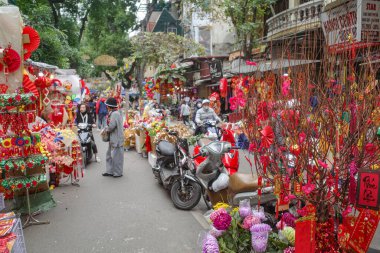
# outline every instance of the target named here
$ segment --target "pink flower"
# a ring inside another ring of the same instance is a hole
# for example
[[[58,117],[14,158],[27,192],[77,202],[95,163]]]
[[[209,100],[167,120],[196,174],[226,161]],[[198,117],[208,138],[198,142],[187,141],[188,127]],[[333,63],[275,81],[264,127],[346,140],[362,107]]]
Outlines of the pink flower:
[[[251,230],[250,229],[253,225],[260,224],[261,222],[260,218],[259,218],[256,216],[250,215],[248,216],[244,219],[242,227],[247,230]]]
[[[309,184],[307,184],[303,186],[302,187],[302,191],[307,195],[308,195],[315,189],[315,185],[313,184],[307,183]]]
[[[343,211],[342,216],[344,217],[348,216],[352,211],[352,207],[350,206],[349,206]]]
[[[226,210],[222,208],[214,212],[210,215],[210,218],[213,223],[214,227],[218,230],[227,230],[229,227],[231,223],[232,219],[230,215],[228,214]]]
[[[279,230],[283,230],[286,226],[285,222],[281,221],[280,221],[276,224],[276,228]]]
[[[324,162],[320,160],[318,160],[318,162],[319,166],[324,167],[322,168],[327,169],[328,167],[327,163]]]
[[[231,216],[227,213],[220,213],[222,214],[218,215],[216,219],[215,219],[213,224],[216,229],[221,230],[226,230],[228,229],[230,225],[232,220]]]

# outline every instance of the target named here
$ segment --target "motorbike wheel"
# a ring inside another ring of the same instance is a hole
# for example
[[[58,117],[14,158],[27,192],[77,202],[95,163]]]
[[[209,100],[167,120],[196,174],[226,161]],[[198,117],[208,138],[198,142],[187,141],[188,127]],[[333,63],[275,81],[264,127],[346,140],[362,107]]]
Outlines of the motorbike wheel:
[[[186,194],[184,195],[181,191],[181,183],[180,181],[176,181],[172,186],[171,191],[171,198],[175,207],[182,210],[190,210],[194,208],[199,202],[201,197],[202,197],[202,190],[201,186],[197,183],[193,181],[189,181],[185,182]]]

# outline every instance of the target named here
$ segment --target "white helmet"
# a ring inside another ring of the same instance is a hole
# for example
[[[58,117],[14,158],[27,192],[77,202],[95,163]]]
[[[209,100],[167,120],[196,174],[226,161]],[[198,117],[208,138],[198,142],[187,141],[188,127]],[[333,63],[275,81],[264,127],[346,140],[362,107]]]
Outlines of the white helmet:
[[[210,101],[207,99],[206,99],[202,101],[202,105],[206,104],[207,102],[209,105]]]

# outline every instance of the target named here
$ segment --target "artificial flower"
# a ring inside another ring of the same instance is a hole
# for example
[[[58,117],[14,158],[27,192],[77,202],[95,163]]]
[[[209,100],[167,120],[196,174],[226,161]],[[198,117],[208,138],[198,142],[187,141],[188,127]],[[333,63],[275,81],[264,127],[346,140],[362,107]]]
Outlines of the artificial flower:
[[[216,238],[209,234],[208,233],[203,241],[202,250],[203,253],[219,253],[219,247],[218,242]]]
[[[245,217],[243,222],[242,227],[247,230],[251,230],[250,229],[253,225],[260,224],[261,222],[260,218],[256,217],[258,216],[248,215],[250,216]]]
[[[311,184],[309,183],[303,186],[302,187],[302,191],[307,195],[311,194],[311,193],[315,188],[316,187],[315,184]]]
[[[327,169],[328,167],[327,163],[323,162],[322,160],[318,160],[318,162],[319,166],[324,167],[322,168]]]
[[[281,232],[282,235],[286,238],[289,243],[293,246],[295,245],[295,229],[291,227],[285,227]]]
[[[218,214],[213,221],[213,224],[216,229],[221,230],[227,230],[231,224],[232,218],[227,212],[219,212]],[[220,210],[222,210],[221,208]]]

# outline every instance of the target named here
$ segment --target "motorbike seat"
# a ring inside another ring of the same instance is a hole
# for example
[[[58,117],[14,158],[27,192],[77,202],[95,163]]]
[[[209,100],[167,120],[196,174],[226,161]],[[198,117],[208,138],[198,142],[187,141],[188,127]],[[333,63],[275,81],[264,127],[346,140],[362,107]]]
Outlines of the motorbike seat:
[[[236,174],[234,174],[230,176],[229,188],[232,192],[236,194],[239,193],[256,191],[259,187],[258,186],[258,179],[256,176],[252,176],[252,174],[234,173]]]
[[[198,140],[198,145],[201,147],[203,147],[212,142],[211,140],[206,138],[201,138],[203,139]]]
[[[164,156],[170,156],[174,155],[176,147],[175,146],[175,145],[167,141],[160,141],[157,146],[157,152]]]

